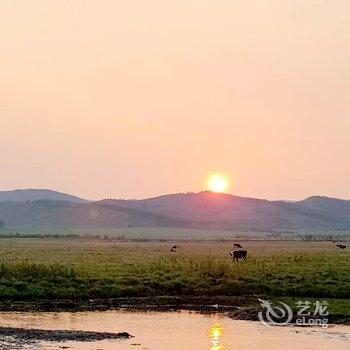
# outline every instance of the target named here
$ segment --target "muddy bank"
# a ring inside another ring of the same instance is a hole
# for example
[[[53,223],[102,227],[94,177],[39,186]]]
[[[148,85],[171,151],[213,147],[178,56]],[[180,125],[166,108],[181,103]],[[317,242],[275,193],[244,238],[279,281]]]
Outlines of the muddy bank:
[[[51,300],[29,301],[0,301],[0,311],[40,312],[51,311],[55,312],[64,311],[69,311],[73,312],[82,311],[103,311],[117,309],[160,311],[186,310],[191,311],[215,312],[222,311],[238,311],[244,308],[253,306],[260,307],[256,297],[175,297],[161,296],[159,297],[136,297],[105,299],[83,300]]]
[[[258,312],[262,310],[257,297],[217,297],[213,298],[207,297],[153,297],[117,298],[113,299],[80,301],[76,300],[64,300],[54,301],[48,300],[31,302],[17,301],[12,302],[6,301],[0,302],[0,311],[40,312],[54,312],[67,311],[71,312],[86,311],[103,311],[116,309],[120,309],[140,311],[178,311],[182,310],[191,311],[196,311],[204,313],[222,313],[231,318],[237,320],[258,321]],[[346,314],[331,314],[327,316],[329,324],[335,324],[350,325],[350,316]]]
[[[97,341],[109,339],[127,339],[133,337],[126,332],[114,333],[103,332],[81,331],[55,330],[31,329],[20,328],[4,327],[0,327],[0,337],[10,337],[14,338],[18,340],[27,341],[53,341],[57,342],[66,341]]]

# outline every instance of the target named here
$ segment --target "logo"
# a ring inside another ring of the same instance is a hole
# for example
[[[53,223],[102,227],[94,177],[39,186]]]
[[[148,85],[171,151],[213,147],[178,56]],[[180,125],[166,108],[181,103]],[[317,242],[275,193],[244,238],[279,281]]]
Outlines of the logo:
[[[268,300],[258,299],[263,309],[263,310],[258,313],[259,321],[268,326],[275,325],[289,325],[293,318],[293,312],[290,306],[283,302],[279,302],[280,306],[273,306]]]
[[[274,303],[262,299],[258,299],[261,305],[262,309],[258,314],[259,321],[267,326],[284,326],[288,325],[309,326],[315,326],[328,327],[328,320],[327,316],[329,315],[327,309],[329,305],[327,301],[315,301],[314,303],[307,301],[299,301],[295,302],[294,308],[287,304],[281,301]],[[293,309],[298,311],[293,311]]]

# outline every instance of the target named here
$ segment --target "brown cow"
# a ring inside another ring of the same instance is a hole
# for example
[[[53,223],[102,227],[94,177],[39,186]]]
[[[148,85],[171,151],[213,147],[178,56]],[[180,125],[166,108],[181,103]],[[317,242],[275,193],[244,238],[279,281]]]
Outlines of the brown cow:
[[[243,246],[242,245],[238,243],[234,243],[234,248],[243,248]]]
[[[247,257],[247,251],[245,250],[236,250],[238,251],[234,251],[230,253],[231,257],[237,261],[238,263],[239,259],[241,259],[245,260]]]

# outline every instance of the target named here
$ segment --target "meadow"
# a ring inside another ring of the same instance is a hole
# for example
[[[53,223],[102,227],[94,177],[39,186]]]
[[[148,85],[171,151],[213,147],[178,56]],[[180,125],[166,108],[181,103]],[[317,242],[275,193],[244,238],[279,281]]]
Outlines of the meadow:
[[[229,297],[251,296],[317,298],[350,299],[350,255],[348,251],[338,251],[331,242],[311,242],[257,241],[241,242],[248,251],[248,259],[238,263],[232,260],[228,254],[232,249],[232,242],[175,242],[180,246],[176,253],[168,252],[173,242],[120,242],[116,240],[38,238],[2,238],[0,242],[0,300],[82,300],[115,298],[168,296],[181,297]]]

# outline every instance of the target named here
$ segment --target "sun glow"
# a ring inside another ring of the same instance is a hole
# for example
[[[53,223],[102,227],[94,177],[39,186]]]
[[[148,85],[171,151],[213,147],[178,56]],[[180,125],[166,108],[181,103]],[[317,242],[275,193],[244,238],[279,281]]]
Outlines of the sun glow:
[[[210,346],[209,350],[225,350],[225,346],[221,343],[220,337],[221,338],[223,334],[223,328],[218,324],[214,324],[209,331],[209,336],[211,344],[211,348]]]
[[[210,191],[220,193],[227,191],[227,190],[229,186],[229,182],[226,176],[216,174],[211,176],[210,176],[207,182],[207,189]]]

